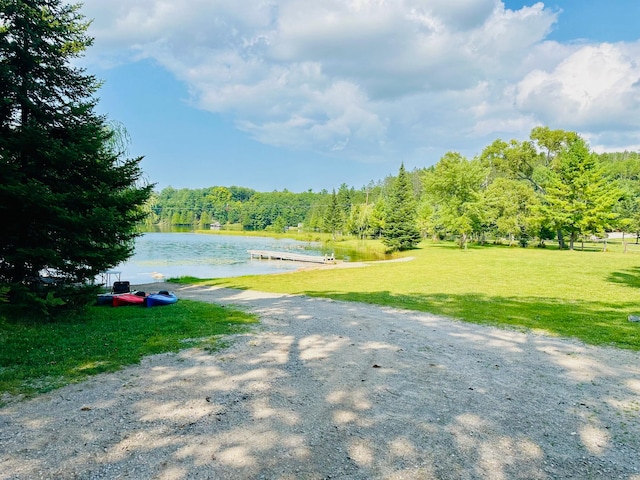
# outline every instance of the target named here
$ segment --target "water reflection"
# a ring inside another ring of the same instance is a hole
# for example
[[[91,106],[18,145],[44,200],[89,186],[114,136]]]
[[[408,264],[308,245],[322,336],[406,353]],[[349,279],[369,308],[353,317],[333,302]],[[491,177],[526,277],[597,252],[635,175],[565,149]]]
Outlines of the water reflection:
[[[316,243],[264,237],[252,237],[187,233],[145,233],[136,240],[135,253],[129,260],[113,269],[120,272],[120,279],[129,281],[133,284],[148,283],[173,277],[190,276],[201,278],[216,278],[255,274],[264,274],[295,270],[300,266],[292,262],[251,260],[246,250],[298,251],[310,255],[323,255],[320,245]]]

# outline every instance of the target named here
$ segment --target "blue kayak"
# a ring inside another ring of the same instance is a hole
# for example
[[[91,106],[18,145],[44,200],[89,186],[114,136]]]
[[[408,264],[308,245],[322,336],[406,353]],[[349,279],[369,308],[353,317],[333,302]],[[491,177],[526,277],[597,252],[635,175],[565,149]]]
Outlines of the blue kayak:
[[[151,293],[145,297],[144,302],[145,306],[148,307],[167,305],[176,303],[178,300],[177,296],[172,292],[165,291],[161,291],[157,293]]]

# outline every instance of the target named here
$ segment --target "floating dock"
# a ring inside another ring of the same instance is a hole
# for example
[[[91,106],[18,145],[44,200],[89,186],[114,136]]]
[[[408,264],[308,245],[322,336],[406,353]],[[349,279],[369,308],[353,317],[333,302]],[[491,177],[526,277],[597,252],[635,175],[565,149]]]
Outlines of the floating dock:
[[[326,264],[329,263],[335,263],[335,258],[334,254],[321,256],[309,255],[286,252],[282,252],[259,250],[248,250],[251,259],[256,258],[260,259],[277,260],[291,261]]]

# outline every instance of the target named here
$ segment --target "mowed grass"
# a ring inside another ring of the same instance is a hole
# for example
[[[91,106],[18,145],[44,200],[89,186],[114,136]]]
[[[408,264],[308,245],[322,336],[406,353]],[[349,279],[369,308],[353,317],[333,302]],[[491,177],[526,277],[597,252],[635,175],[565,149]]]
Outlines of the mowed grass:
[[[403,253],[397,258],[414,257],[411,261],[370,263],[366,267],[311,270],[284,274],[210,280],[205,283],[237,288],[307,295],[411,309],[443,315],[470,322],[503,326],[521,327],[556,335],[576,338],[590,344],[607,345],[636,350],[640,349],[640,323],[628,322],[628,315],[640,315],[640,253],[622,253],[622,248],[611,246],[608,251],[560,251],[552,249],[497,246],[471,247],[465,251],[450,243],[423,242],[418,249]]]
[[[176,351],[189,347],[198,346],[214,350],[225,343],[219,336],[242,331],[247,325],[256,321],[254,316],[219,306],[181,299],[177,304],[153,308],[147,308],[135,306],[114,308],[109,306],[91,307],[81,315],[50,323],[0,317],[0,405],[4,394],[29,396],[48,391],[70,383],[78,382],[97,373],[116,371],[124,366],[138,363],[143,356]]]

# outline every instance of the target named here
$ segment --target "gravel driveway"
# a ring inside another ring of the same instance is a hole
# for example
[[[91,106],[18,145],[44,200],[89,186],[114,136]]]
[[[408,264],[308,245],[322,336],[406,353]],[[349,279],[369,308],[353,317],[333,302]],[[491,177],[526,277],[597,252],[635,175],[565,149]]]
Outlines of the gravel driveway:
[[[64,478],[97,479],[403,479],[640,479],[640,353],[587,346],[575,341],[463,323],[428,314],[354,303],[215,288],[169,286],[181,297],[232,305],[258,314],[262,322],[248,334],[236,335],[227,349],[212,354],[197,349],[145,358],[141,364],[0,409],[0,479]]]

